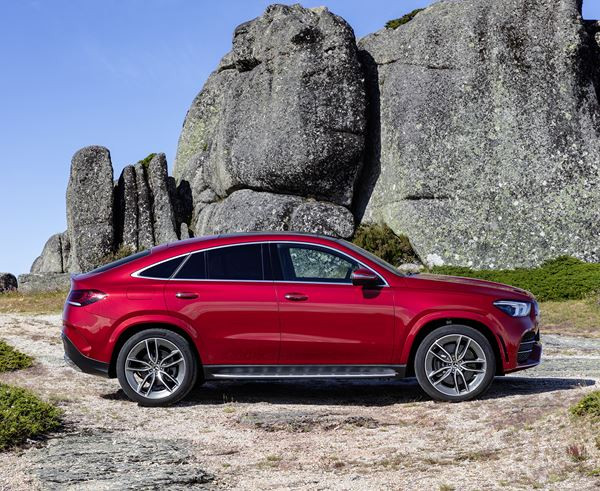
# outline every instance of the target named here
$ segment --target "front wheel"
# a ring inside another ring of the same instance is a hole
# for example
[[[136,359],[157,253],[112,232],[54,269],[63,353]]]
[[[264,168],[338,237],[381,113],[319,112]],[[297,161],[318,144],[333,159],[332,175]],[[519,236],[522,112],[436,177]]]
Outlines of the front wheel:
[[[448,325],[435,330],[425,337],[417,349],[415,360],[415,370],[418,382],[425,392],[433,398],[439,400],[459,402],[477,397],[487,390],[492,383],[495,372],[496,363],[493,349],[485,336],[475,329],[467,326],[459,325]]]
[[[117,377],[122,388],[129,398],[144,406],[166,406],[174,403],[185,397],[195,384],[197,376],[197,362],[191,347],[187,340],[177,333],[164,329],[148,329],[133,336],[125,342],[119,353],[117,360]]]

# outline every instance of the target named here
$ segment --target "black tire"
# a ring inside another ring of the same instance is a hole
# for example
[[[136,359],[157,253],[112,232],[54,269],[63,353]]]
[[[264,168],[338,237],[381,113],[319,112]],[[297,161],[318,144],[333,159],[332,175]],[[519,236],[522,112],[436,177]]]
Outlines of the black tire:
[[[496,370],[496,361],[494,351],[487,338],[474,328],[462,325],[446,325],[435,330],[426,336],[417,348],[414,367],[417,379],[422,389],[435,400],[458,402],[472,399],[481,395],[489,388],[494,378]],[[456,352],[451,351],[456,348],[458,343],[459,348],[458,359],[464,349],[465,353],[462,359],[457,361]],[[485,363],[479,361],[483,355],[485,359]]]
[[[198,377],[198,363],[195,353],[187,340],[179,334],[166,329],[153,328],[139,332],[126,341],[119,352],[116,364],[117,377],[123,390],[129,398],[143,406],[152,407],[159,407],[171,405],[183,399],[195,385]],[[151,377],[152,385],[149,380],[144,387],[150,387],[147,396],[139,392],[132,386],[135,380],[144,379],[147,374]],[[183,360],[174,367],[164,368],[159,363],[162,353],[165,365],[172,361]],[[133,367],[141,367],[139,372],[135,370],[126,370],[126,362],[131,369],[132,363],[128,359],[129,355],[141,361],[133,363]],[[138,355],[134,355],[135,350],[141,350]],[[156,368],[148,368],[151,364]],[[180,351],[175,356],[176,350]],[[171,358],[167,359],[170,354]]]

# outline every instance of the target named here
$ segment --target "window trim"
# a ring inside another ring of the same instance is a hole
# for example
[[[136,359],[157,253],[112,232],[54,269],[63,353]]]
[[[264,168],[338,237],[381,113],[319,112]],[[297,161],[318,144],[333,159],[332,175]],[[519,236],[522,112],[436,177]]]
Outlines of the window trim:
[[[140,269],[129,275],[133,277],[147,280],[170,281],[206,282],[227,282],[250,283],[274,283],[309,284],[318,284],[342,287],[345,286],[355,286],[351,283],[318,282],[268,279],[258,280],[222,279],[180,279],[174,277],[185,264],[188,258],[183,261],[170,278],[157,278],[138,276],[145,270],[162,263],[183,256],[190,256],[193,254],[226,247],[233,247],[245,245],[254,245],[287,244],[308,245],[331,250],[358,263],[378,276],[384,283],[379,288],[389,287],[389,283],[383,275],[360,260],[345,252],[334,247],[322,244],[310,242],[304,242],[296,240],[264,240],[262,241],[243,242],[237,243],[220,245],[186,252],[157,262]],[[263,274],[265,273],[264,254],[264,247],[262,248]],[[269,258],[270,261],[272,257],[271,248],[267,247]]]

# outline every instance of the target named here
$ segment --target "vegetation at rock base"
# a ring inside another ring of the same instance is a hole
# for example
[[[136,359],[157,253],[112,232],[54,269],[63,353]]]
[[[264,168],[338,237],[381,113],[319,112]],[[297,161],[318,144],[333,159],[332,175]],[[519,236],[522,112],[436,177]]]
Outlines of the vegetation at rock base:
[[[28,439],[59,428],[60,424],[61,411],[52,405],[41,400],[31,392],[21,388],[0,384],[0,451],[4,450],[24,442]]]
[[[129,256],[137,252],[132,248],[128,246],[121,246],[119,249],[111,254],[104,256],[101,260],[99,266],[102,266]]]
[[[20,352],[4,342],[5,341],[0,340],[0,372],[12,371],[29,367],[32,364],[33,360],[30,356]]]
[[[544,262],[540,267],[527,269],[519,268],[512,270],[474,270],[469,268],[448,266],[432,267],[432,273],[475,278],[502,283],[524,289],[534,294],[539,301],[571,300],[582,299],[600,291],[600,264],[584,262],[576,258],[563,256]]]
[[[374,254],[392,264],[398,266],[403,263],[407,263],[420,262],[415,254],[407,237],[396,235],[387,225],[373,224],[359,225],[353,239],[353,243]]]
[[[68,292],[66,291],[58,291],[31,293],[23,293],[16,291],[5,293],[0,296],[0,314],[38,314],[59,313],[63,309]]]
[[[395,29],[402,25],[403,25],[409,22],[420,12],[425,9],[420,8],[414,10],[399,18],[388,21],[384,26],[388,29]]]
[[[576,416],[581,417],[589,417],[596,421],[600,421],[600,390],[596,390],[588,394],[583,398],[575,405],[570,409],[571,413]]]
[[[156,153],[150,153],[150,154],[145,157],[145,158],[138,161],[138,163],[142,164],[143,166],[147,167],[152,159],[156,156]]]

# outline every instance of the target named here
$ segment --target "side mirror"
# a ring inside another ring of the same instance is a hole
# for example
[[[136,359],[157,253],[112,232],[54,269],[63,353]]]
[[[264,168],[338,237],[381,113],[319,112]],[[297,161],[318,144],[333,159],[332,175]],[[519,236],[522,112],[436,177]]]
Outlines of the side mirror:
[[[362,286],[376,286],[380,284],[380,277],[368,269],[364,268],[359,268],[352,272],[350,277],[353,285]]]

